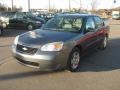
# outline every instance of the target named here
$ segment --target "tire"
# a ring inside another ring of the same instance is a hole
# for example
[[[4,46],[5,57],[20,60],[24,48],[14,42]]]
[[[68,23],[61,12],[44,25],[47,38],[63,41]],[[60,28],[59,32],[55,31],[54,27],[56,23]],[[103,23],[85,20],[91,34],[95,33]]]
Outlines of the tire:
[[[3,28],[6,28],[8,26],[6,25],[8,24],[4,23],[2,24]]]
[[[68,67],[68,70],[72,72],[77,72],[79,68],[80,64],[80,58],[81,58],[80,54],[80,50],[78,48],[74,48],[70,54],[67,67]]]
[[[34,28],[33,24],[28,24],[27,26],[27,30],[33,30]]]
[[[108,42],[108,38],[109,37],[105,36],[100,45],[99,49],[103,50],[107,48]]]

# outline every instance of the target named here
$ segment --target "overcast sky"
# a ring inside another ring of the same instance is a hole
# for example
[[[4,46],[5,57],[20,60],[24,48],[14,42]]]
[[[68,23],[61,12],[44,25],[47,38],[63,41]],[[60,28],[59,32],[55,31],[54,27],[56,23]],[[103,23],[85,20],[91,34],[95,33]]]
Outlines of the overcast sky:
[[[101,8],[101,9],[114,7],[119,6],[120,6],[120,0],[115,0],[117,1],[116,4],[113,4],[113,0],[98,0],[97,8]],[[51,0],[51,7],[54,8],[52,7],[59,9],[68,9],[69,7],[69,3],[68,5],[69,0]],[[36,8],[34,9],[40,8],[47,9],[49,4],[48,3],[49,0],[30,0],[31,2],[31,8]],[[14,5],[17,5],[15,6],[20,7],[21,6],[24,10],[28,10],[28,5],[27,4],[28,0],[12,0],[14,1]],[[89,9],[91,9],[91,4],[90,4],[92,0],[81,0],[82,2],[82,8]],[[74,8],[79,8],[80,6],[80,0],[71,0],[71,7]],[[11,7],[11,0],[0,0],[0,3],[4,4]]]

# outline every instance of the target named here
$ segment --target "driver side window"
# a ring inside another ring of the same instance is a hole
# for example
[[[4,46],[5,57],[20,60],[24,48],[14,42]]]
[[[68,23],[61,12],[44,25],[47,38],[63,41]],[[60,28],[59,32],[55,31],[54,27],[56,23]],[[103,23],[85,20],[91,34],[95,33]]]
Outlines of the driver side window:
[[[23,14],[20,13],[16,13],[16,18],[23,19]]]
[[[93,18],[88,18],[86,24],[86,31],[92,29],[90,30],[95,30],[95,24]]]

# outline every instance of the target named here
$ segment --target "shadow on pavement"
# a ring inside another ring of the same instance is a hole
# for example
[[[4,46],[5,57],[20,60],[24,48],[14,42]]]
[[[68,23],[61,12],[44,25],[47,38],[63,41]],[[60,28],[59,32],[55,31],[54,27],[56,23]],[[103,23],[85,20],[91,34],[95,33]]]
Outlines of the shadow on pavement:
[[[102,51],[98,50],[97,50],[92,53],[88,55],[84,58],[83,59],[81,62],[80,69],[78,72],[78,73],[83,72],[95,72],[110,71],[120,69],[120,39],[113,39],[109,41],[109,45],[107,49]],[[9,80],[23,78],[30,77],[34,76],[43,75],[54,73],[57,73],[61,71],[53,72],[55,71],[51,72],[46,72],[36,71],[32,71],[30,72],[26,72],[18,73],[8,74],[0,75],[0,81],[4,81]]]
[[[16,73],[12,74],[0,75],[0,81],[3,81],[16,79],[29,77],[36,76],[44,75],[49,74],[51,74],[63,72],[64,71],[61,70],[57,71],[34,71],[28,72]]]
[[[110,42],[109,43],[108,48],[102,51],[101,50],[97,50],[94,52],[90,54],[83,58],[82,62],[81,60],[80,70],[78,71],[82,72],[93,71],[93,72],[108,71],[119,69],[120,69],[120,39],[112,39],[108,41]]]
[[[23,33],[27,32],[27,30],[23,30],[15,29],[5,29],[2,36],[0,37],[14,37]]]

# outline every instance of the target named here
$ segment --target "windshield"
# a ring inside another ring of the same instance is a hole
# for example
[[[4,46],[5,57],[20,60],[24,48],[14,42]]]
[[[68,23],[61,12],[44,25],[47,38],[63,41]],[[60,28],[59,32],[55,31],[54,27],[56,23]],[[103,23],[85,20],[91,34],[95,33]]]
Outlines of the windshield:
[[[42,29],[43,29],[47,30],[45,29],[50,30],[56,30],[63,31],[67,31],[70,32],[68,31],[72,32],[70,31],[76,32],[80,31],[80,30],[82,26],[83,21],[82,17],[77,17],[73,16],[75,17],[71,16],[56,16],[50,20],[44,25]]]

